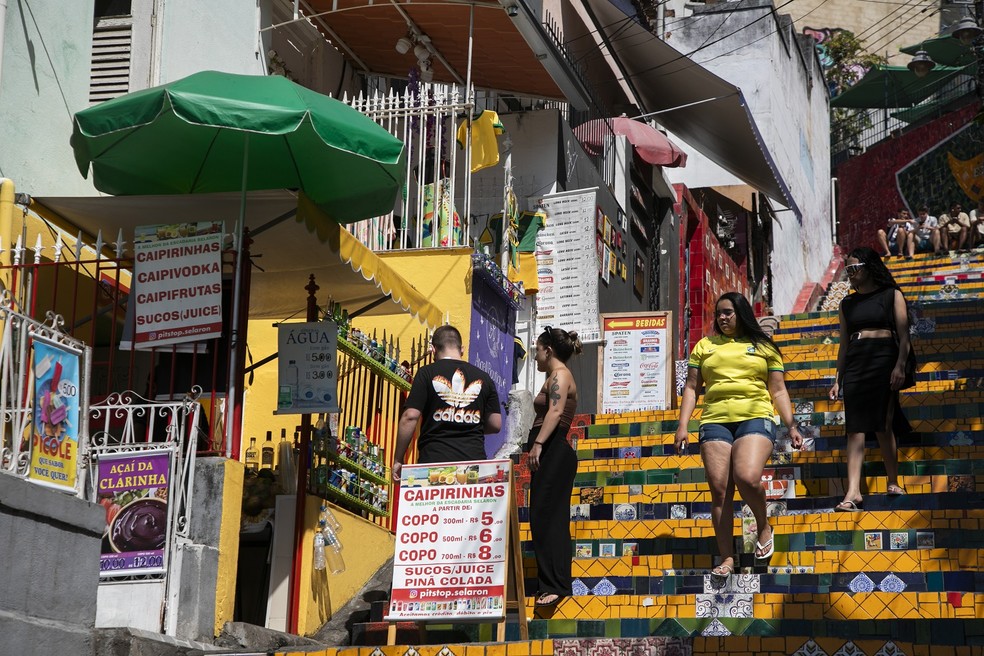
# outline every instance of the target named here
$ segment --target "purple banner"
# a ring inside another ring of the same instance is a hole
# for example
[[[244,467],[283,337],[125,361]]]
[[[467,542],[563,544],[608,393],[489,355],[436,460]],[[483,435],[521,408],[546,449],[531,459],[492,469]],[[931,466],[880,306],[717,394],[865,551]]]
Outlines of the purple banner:
[[[107,527],[102,542],[100,576],[107,577],[164,572],[164,553],[168,532],[168,495],[171,478],[171,452],[156,451],[151,453],[100,456],[98,463],[98,502],[107,509]]]
[[[487,373],[495,383],[505,426],[505,411],[502,406],[507,400],[513,377],[515,312],[501,295],[497,293],[479,276],[473,276],[471,326],[468,354],[469,362]],[[505,429],[499,433],[487,435],[485,447],[488,457],[493,458],[506,439]]]

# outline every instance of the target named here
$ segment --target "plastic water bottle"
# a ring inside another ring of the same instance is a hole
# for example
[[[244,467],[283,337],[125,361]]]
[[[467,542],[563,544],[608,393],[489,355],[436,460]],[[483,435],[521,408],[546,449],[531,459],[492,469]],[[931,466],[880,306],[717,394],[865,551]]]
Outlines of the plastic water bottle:
[[[314,570],[321,571],[326,570],[326,560],[325,537],[321,531],[316,531],[314,540],[313,563]]]
[[[334,574],[342,573],[345,569],[345,565],[341,552],[340,542],[334,532],[325,525],[319,533],[323,534],[325,542],[324,552],[326,558],[328,571]]]

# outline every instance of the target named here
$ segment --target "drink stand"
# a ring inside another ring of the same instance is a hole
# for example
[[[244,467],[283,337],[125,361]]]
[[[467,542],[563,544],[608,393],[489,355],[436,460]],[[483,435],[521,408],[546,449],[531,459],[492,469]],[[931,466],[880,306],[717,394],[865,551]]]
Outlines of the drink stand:
[[[525,590],[515,489],[510,459],[486,461],[408,465],[403,468],[398,493],[400,511],[396,527],[393,585],[389,601],[387,645],[395,644],[398,621],[413,621],[423,628],[427,623],[472,622],[494,621],[497,625],[497,641],[505,641],[507,610],[517,610],[520,639],[528,641],[528,622],[525,609]]]

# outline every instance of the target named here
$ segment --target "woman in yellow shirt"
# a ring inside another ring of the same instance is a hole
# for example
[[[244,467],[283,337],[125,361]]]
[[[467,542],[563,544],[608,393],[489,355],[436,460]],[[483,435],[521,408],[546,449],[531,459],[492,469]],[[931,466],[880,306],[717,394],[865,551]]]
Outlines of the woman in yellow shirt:
[[[790,400],[784,381],[784,369],[780,349],[761,329],[747,300],[738,292],[727,292],[717,300],[715,312],[714,335],[702,338],[693,349],[688,362],[688,374],[682,398],[676,444],[679,454],[687,452],[688,428],[701,388],[706,385],[699,435],[699,446],[711,494],[711,517],[721,561],[711,572],[714,577],[725,578],[734,573],[734,496],[736,487],[755,518],[758,532],[754,559],[767,563],[774,552],[773,532],[766,515],[766,495],[761,479],[764,467],[772,453],[776,435],[775,408],[788,428],[793,447],[798,449],[803,441],[794,420]]]

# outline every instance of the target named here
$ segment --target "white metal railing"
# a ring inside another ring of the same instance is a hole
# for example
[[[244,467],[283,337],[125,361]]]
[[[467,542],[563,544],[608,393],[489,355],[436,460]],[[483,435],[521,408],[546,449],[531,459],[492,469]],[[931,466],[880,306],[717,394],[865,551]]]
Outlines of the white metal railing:
[[[91,438],[89,447],[87,498],[95,502],[99,495],[95,470],[100,456],[130,453],[135,454],[152,450],[173,452],[171,480],[168,491],[169,524],[172,528],[172,536],[188,537],[193,495],[196,443],[206,435],[199,427],[201,406],[198,400],[203,390],[196,387],[181,400],[160,402],[148,400],[132,391],[111,394],[102,403],[91,406],[88,414]],[[175,540],[169,539],[168,544],[173,545]]]
[[[18,312],[10,290],[0,290],[0,472],[28,479],[31,463],[31,443],[34,432],[34,372],[32,364],[34,338],[40,338],[80,353],[80,375],[86,375],[91,352],[84,343],[63,333],[63,317],[49,311],[43,323]],[[85,454],[85,421],[77,428],[79,471]],[[81,379],[78,388],[80,414],[84,415],[88,400],[88,382]],[[81,490],[80,477],[76,471],[76,490]]]
[[[471,180],[470,139],[462,150],[456,143],[458,125],[467,119],[474,107],[474,90],[465,97],[461,86],[421,83],[418,92],[404,91],[375,92],[353,98],[343,97],[342,101],[369,117],[406,144],[408,164],[402,193],[392,213],[352,224],[349,228],[353,235],[373,251],[470,245]]]

